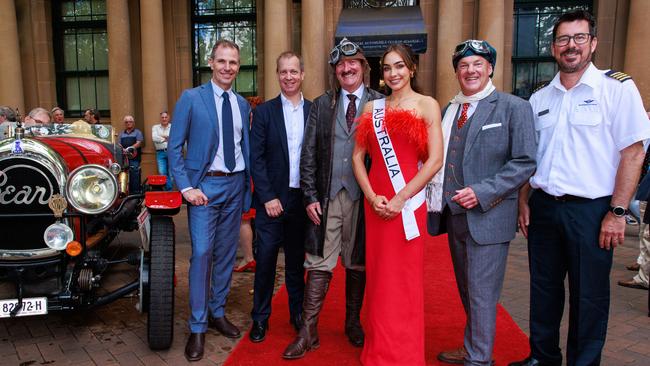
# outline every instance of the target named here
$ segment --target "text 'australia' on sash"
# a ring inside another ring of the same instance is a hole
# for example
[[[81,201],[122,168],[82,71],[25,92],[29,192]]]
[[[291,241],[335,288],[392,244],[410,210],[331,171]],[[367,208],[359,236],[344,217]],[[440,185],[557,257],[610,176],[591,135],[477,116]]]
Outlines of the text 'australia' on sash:
[[[384,120],[384,108],[373,108],[373,121],[382,154],[392,179],[397,175],[401,174],[392,146],[390,143],[390,139],[386,132],[385,126],[383,122]]]

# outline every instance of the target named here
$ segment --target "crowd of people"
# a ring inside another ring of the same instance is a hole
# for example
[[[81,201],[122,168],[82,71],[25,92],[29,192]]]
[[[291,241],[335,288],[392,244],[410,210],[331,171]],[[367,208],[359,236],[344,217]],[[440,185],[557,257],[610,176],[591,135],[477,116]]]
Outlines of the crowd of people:
[[[599,365],[607,331],[613,249],[623,242],[629,204],[637,190],[645,153],[644,142],[650,138],[650,122],[638,90],[630,76],[613,70],[600,70],[591,62],[598,43],[594,17],[581,10],[560,15],[553,28],[551,51],[559,70],[553,79],[538,86],[529,101],[497,90],[492,82],[498,51],[485,40],[465,40],[453,49],[451,61],[460,90],[448,103],[419,93],[417,85],[417,59],[408,45],[392,44],[379,60],[385,93],[368,88],[370,66],[360,46],[344,38],[329,53],[330,88],[312,101],[303,98],[301,84],[306,76],[301,56],[289,50],[277,56],[276,74],[281,93],[254,108],[232,88],[241,64],[238,44],[225,39],[217,40],[207,60],[213,75],[209,82],[181,93],[172,117],[164,110],[152,131],[159,173],[168,176],[167,190],[175,184],[187,203],[191,250],[189,273],[189,335],[184,352],[188,362],[202,359],[208,326],[229,338],[239,338],[242,332],[226,318],[225,308],[233,270],[255,269],[250,341],[258,344],[267,338],[279,249],[283,249],[290,324],[297,335],[278,357],[297,359],[319,347],[318,321],[338,259],[345,269],[345,322],[341,330],[352,346],[363,347],[361,362],[365,365],[425,365],[423,268],[425,236],[447,234],[458,291],[467,317],[463,343],[438,355],[439,361],[456,364],[491,366],[496,326],[496,311],[503,284],[509,245],[518,230],[527,238],[530,269],[530,356],[510,366],[561,365],[560,324],[564,309],[566,276],[569,288],[569,324],[565,358],[567,365]],[[641,251],[634,278],[619,285],[647,289],[649,233],[645,224],[640,233]],[[135,150],[132,169],[138,171],[143,137],[131,116],[125,116],[119,143]],[[249,208],[255,214],[256,254],[252,255]],[[48,111],[29,113],[33,123],[50,123]],[[83,117],[90,123],[99,123],[99,112],[89,109]],[[235,266],[237,247],[241,240],[245,255],[243,262]],[[646,174],[647,187],[636,194],[639,199],[648,200],[650,180]],[[51,118],[61,122],[64,111],[56,107]],[[12,117],[1,107],[0,122]],[[365,305],[367,313],[362,326],[360,314]]]
[[[529,102],[496,90],[491,81],[498,52],[485,40],[468,40],[457,45],[451,57],[460,92],[441,109],[435,99],[418,93],[416,59],[408,45],[389,45],[379,62],[386,90],[384,94],[367,87],[370,66],[359,45],[344,38],[329,54],[331,88],[311,102],[299,91],[305,75],[301,56],[289,51],[278,56],[276,72],[281,93],[251,111],[244,99],[231,88],[239,70],[239,48],[233,41],[219,40],[208,57],[213,76],[209,83],[183,92],[176,106],[167,149],[173,178],[187,201],[192,250],[190,261],[190,334],[184,351],[191,362],[203,358],[206,328],[212,327],[227,337],[240,337],[240,330],[226,318],[224,309],[235,259],[241,215],[252,205],[256,211],[257,250],[250,341],[257,343],[266,339],[279,248],[284,250],[290,322],[297,334],[281,355],[287,359],[300,358],[319,347],[318,321],[338,257],[345,269],[345,335],[352,346],[363,347],[361,362],[365,365],[425,365],[423,276],[424,236],[447,233],[459,293],[467,316],[464,343],[437,356],[443,362],[470,365],[491,365],[496,323],[496,307],[503,283],[509,244],[518,229],[528,238],[531,279],[530,357],[510,365],[562,365],[559,333],[564,304],[564,278],[568,276],[570,304],[567,365],[599,365],[607,328],[612,250],[623,241],[627,208],[636,188],[644,154],[643,142],[650,137],[650,125],[634,82],[624,73],[597,69],[590,60],[598,44],[594,18],[584,10],[561,15],[554,26],[551,52],[560,70],[552,81],[539,85]],[[359,317],[364,299],[367,315],[363,327]]]

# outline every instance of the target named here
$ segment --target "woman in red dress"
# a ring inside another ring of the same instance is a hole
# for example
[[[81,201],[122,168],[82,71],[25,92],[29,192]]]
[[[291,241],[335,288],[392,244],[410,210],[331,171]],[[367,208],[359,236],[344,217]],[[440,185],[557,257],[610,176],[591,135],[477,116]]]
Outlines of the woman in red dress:
[[[434,99],[415,92],[412,86],[416,70],[415,57],[408,45],[390,45],[381,60],[384,83],[391,91],[386,99],[367,104],[357,127],[353,164],[355,176],[365,196],[366,244],[366,302],[367,306],[366,335],[361,361],[365,365],[425,365],[424,338],[423,239],[426,232],[426,208],[423,189],[442,165],[442,140],[440,107]],[[372,165],[368,173],[364,164],[366,155],[370,156]],[[380,109],[385,103],[385,110]]]

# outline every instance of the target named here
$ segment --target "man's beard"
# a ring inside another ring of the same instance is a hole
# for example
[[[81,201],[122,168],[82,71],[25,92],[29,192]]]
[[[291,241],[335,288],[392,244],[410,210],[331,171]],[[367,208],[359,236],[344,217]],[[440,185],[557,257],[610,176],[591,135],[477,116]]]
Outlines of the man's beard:
[[[558,67],[561,72],[566,73],[574,73],[583,70],[591,61],[592,53],[590,49],[586,57],[580,62],[574,65],[570,65],[562,62],[561,57],[569,53],[573,53],[583,55],[577,48],[571,48],[566,50],[560,54],[560,61],[558,61]]]

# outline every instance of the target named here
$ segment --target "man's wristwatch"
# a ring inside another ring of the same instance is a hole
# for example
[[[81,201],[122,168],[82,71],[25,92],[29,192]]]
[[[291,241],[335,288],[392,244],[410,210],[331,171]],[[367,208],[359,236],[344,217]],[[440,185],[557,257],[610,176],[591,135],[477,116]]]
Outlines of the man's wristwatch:
[[[623,217],[629,213],[629,210],[621,206],[610,206],[609,212],[610,211],[615,216],[621,218],[619,217]]]

